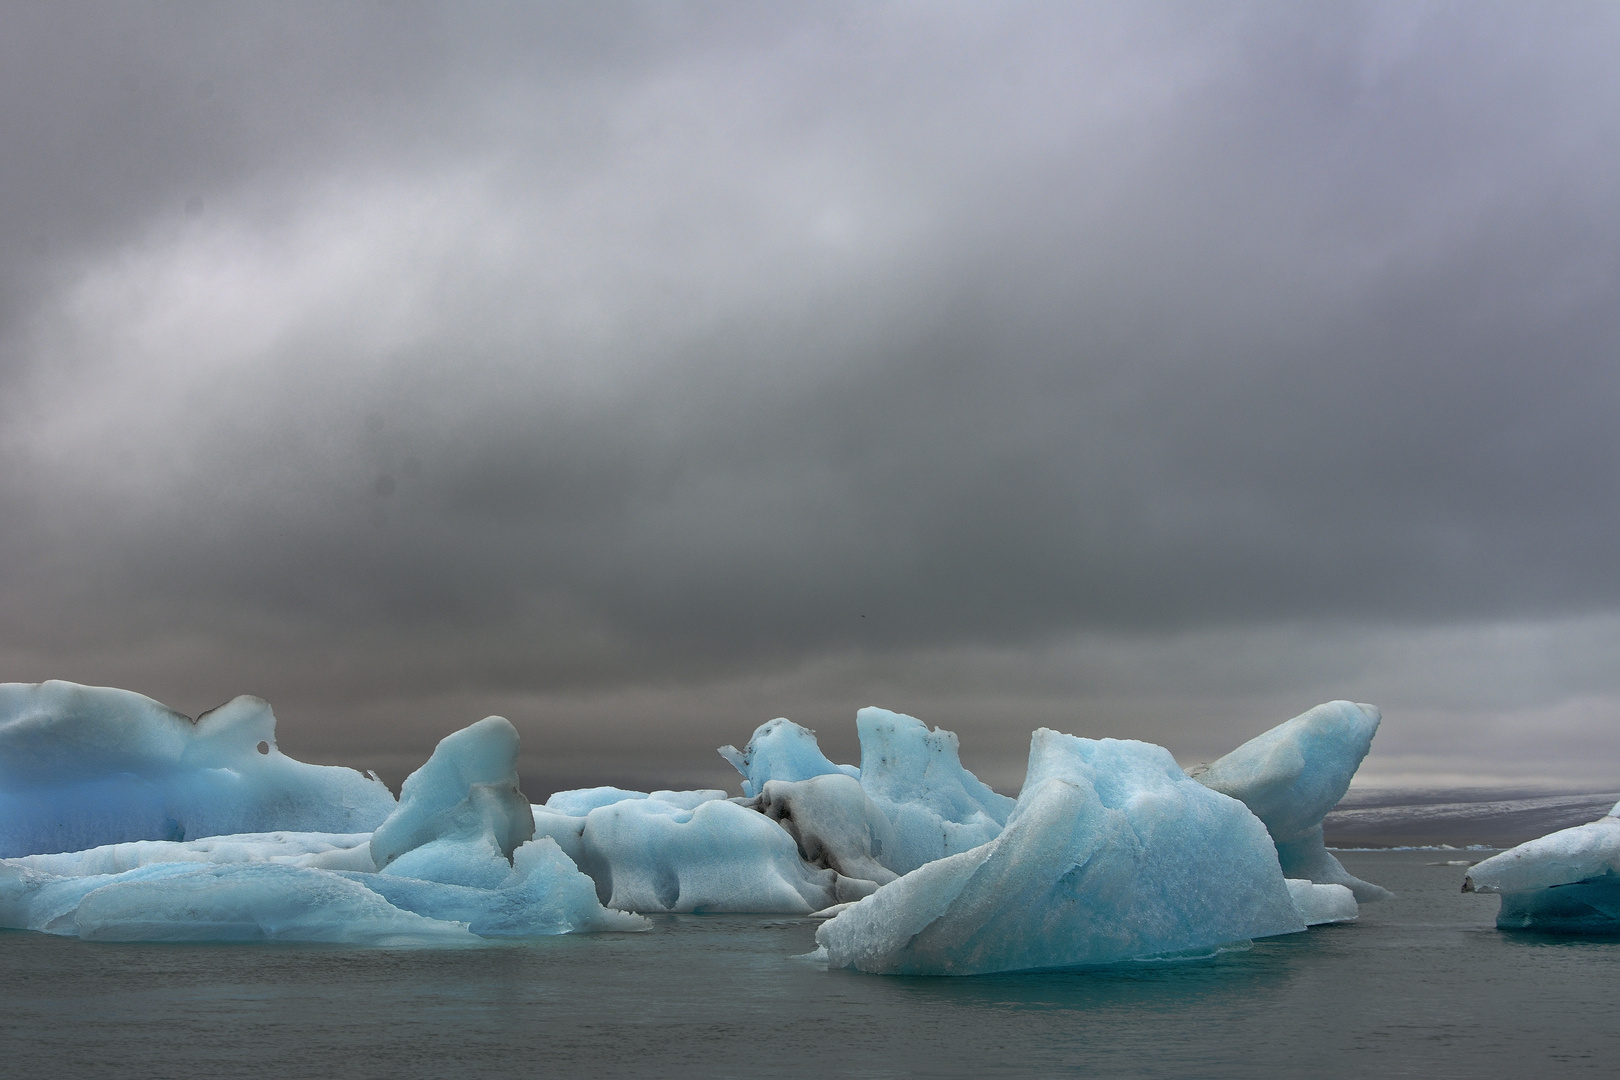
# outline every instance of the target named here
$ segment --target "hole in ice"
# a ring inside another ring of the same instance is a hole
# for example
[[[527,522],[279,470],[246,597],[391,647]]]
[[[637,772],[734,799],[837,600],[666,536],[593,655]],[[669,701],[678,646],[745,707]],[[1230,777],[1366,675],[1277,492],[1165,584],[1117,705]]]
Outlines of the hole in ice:
[[[267,741],[261,741],[257,745],[256,750],[262,755],[267,755],[269,752],[269,745]]]
[[[672,868],[664,867],[658,872],[653,883],[655,896],[659,904],[666,910],[673,910],[678,903],[680,894],[680,882],[678,876]]]

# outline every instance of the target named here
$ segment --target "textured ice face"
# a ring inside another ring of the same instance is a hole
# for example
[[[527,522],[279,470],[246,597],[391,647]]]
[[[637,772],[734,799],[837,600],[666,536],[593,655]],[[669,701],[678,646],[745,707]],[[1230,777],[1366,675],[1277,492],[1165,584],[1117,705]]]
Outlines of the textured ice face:
[[[832,869],[847,877],[885,884],[898,876],[880,862],[885,852],[897,846],[897,835],[892,824],[853,777],[841,774],[830,774],[799,781],[768,780],[759,796],[743,804],[776,822],[793,838],[802,859],[814,866]]]
[[[124,841],[189,839],[204,836],[280,830],[348,833],[374,829],[395,809],[395,800],[384,784],[347,768],[310,765],[284,756],[275,746],[275,717],[264,701],[244,695],[193,721],[149,698],[128,691],[53,681],[39,684],[0,684],[0,857],[77,850]]]
[[[894,844],[885,846],[880,862],[897,873],[904,874],[929,862],[969,850],[998,836],[1014,805],[1014,800],[993,791],[960,764],[957,736],[942,729],[931,730],[917,718],[869,706],[856,713],[862,755],[859,781],[867,796],[889,819],[895,831]]]
[[[1356,921],[1359,915],[1359,906],[1352,892],[1348,887],[1338,884],[1317,884],[1307,880],[1289,878],[1287,883],[1291,897],[1304,922],[1309,926]]]
[[[766,816],[729,801],[708,800],[690,811],[659,800],[625,800],[590,811],[581,830],[579,866],[596,881],[598,897],[610,908],[641,912],[758,912],[804,914],[863,896],[876,886],[805,864],[789,834]]]
[[[503,879],[486,889],[374,873],[325,869],[315,863],[321,854],[348,849],[313,834],[230,837],[215,845],[144,842],[88,852],[0,861],[0,926],[106,941],[282,941],[394,946],[468,944],[487,937],[537,936],[589,931],[646,929],[645,920],[600,908],[591,884],[548,839],[518,847]]]
[[[1269,833],[1242,804],[1191,781],[1163,748],[1133,741],[1079,739],[1042,728],[1034,733],[1027,781],[1003,832],[982,846],[927,864],[840,913],[817,931],[830,965],[880,973],[963,974],[1083,966],[1212,948],[1235,941],[1303,930],[1305,925],[1282,875]]]
[[[1465,879],[1463,890],[1503,894],[1497,925],[1504,929],[1532,929],[1547,932],[1588,933],[1620,933],[1620,819],[1612,810],[1609,816],[1581,826],[1552,832],[1473,865]]]
[[[1265,825],[1276,844],[1282,868],[1290,877],[1349,887],[1360,902],[1389,898],[1388,891],[1354,877],[1324,848],[1322,819],[1344,796],[1377,731],[1382,716],[1375,706],[1335,700],[1321,705],[1262,734],[1194,774],[1199,783],[1242,801]]]
[[[514,726],[504,718],[490,716],[441,740],[428,762],[410,775],[403,784],[398,807],[374,832],[369,845],[375,866],[396,875],[465,885],[490,886],[506,875],[514,849],[534,836],[534,819],[528,799],[519,791],[516,764],[519,738]]]
[[[719,748],[719,752],[743,777],[742,790],[745,798],[751,798],[762,792],[764,784],[772,780],[798,781],[821,775],[839,773],[858,778],[859,770],[851,766],[832,763],[820,750],[814,732],[785,718],[776,718],[758,727],[745,748],[740,751],[730,745]]]
[[[373,834],[265,833],[195,840],[131,842],[83,851],[0,860],[0,926],[123,941],[280,940],[393,945],[470,943],[480,938],[544,935],[581,931],[645,929],[644,919],[601,908],[592,883],[549,836],[530,841],[535,820],[516,783],[517,733],[505,719],[490,717],[442,740],[431,759],[406,780],[397,810]]]

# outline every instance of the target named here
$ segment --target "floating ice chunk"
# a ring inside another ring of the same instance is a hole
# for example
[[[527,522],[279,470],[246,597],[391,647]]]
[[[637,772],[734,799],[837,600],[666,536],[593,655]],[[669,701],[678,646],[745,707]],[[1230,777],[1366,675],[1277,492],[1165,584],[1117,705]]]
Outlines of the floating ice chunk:
[[[322,942],[393,946],[468,943],[475,940],[463,924],[437,920],[395,907],[374,891],[335,872],[261,863],[198,867],[172,876],[145,878],[127,875],[92,891],[79,903],[73,919],[77,937],[102,941],[255,941]]]
[[[345,834],[276,832],[209,837],[187,842],[139,841],[107,845],[76,852],[40,854],[5,860],[9,864],[62,877],[84,877],[119,874],[140,867],[165,863],[228,864],[259,862],[274,862],[331,869],[372,869],[369,833]]]
[[[884,851],[897,845],[896,830],[882,811],[874,804],[854,777],[835,773],[797,781],[767,780],[760,795],[742,805],[761,812],[784,828],[795,842],[801,858],[812,865],[832,869],[847,877],[885,884],[898,876],[880,863]]]
[[[533,841],[534,810],[516,787],[517,733],[506,720],[493,716],[443,739],[428,762],[406,780],[398,807],[374,833],[342,834],[279,832],[214,837],[191,841],[135,841],[75,852],[0,859],[0,926],[119,941],[280,940],[402,945],[468,942],[480,938],[543,935],[582,931],[645,929],[645,919],[601,907],[594,886],[550,837]]]
[[[438,921],[395,908],[374,892],[332,871],[268,862],[209,864],[160,860],[116,874],[59,877],[6,860],[0,862],[0,926],[106,941],[296,941],[388,945],[461,943],[475,940],[463,924]]]
[[[920,719],[869,706],[856,713],[862,756],[859,780],[868,797],[888,817],[896,832],[892,847],[886,843],[879,861],[901,875],[931,861],[969,850],[998,836],[1016,801],[991,790],[960,764],[957,735],[942,729],[929,730]]]
[[[267,940],[343,942],[355,944],[441,944],[487,937],[537,936],[576,932],[646,929],[644,919],[600,907],[591,881],[547,838],[520,845],[503,879],[492,889],[352,870],[332,874],[317,861],[342,853],[363,853],[369,866],[368,835],[258,834],[190,842],[136,842],[87,851],[0,860],[0,926],[117,941]],[[374,892],[385,904],[357,894],[352,885]]]
[[[582,818],[592,810],[599,807],[630,799],[646,799],[649,793],[606,786],[555,792],[546,801],[544,808],[553,813]]]
[[[842,912],[819,928],[815,939],[826,949],[829,965],[882,973],[963,974],[1084,966],[1212,948],[1231,942],[1304,930],[1305,924],[1278,867],[1276,851],[1263,825],[1241,804],[1191,781],[1162,747],[1131,741],[1081,739],[1041,728],[1033,734],[1027,781],[1003,832],[985,845],[924,865]]]
[[[858,778],[859,770],[852,766],[832,763],[820,750],[813,731],[784,718],[776,718],[758,727],[742,752],[730,745],[719,748],[719,752],[743,777],[742,791],[745,798],[751,798],[760,793],[765,783],[771,780],[797,781],[838,772]]]
[[[1389,898],[1393,893],[1352,876],[1323,845],[1322,819],[1342,799],[1378,728],[1382,714],[1375,706],[1342,701],[1325,703],[1254,738],[1207,767],[1193,770],[1193,777],[1206,786],[1243,801],[1265,824],[1276,845],[1282,869],[1286,875],[1318,883],[1345,885],[1362,902]]]
[[[595,880],[598,898],[609,907],[640,912],[763,912],[804,914],[867,894],[874,886],[804,864],[790,835],[767,817],[729,801],[709,800],[688,811],[651,799],[622,801],[590,811],[581,833],[579,867]]]
[[[581,932],[646,930],[651,925],[641,916],[602,908],[592,883],[549,837],[539,837],[516,848],[507,878],[494,888],[478,888],[386,874],[353,874],[351,878],[378,893],[396,907],[439,920],[464,923],[473,934],[482,937],[527,937]]]
[[[516,765],[519,735],[506,718],[490,716],[441,740],[428,761],[403,782],[398,808],[373,832],[369,848],[376,867],[394,875],[471,886],[494,887],[506,877],[514,849],[535,835],[531,805],[518,788]]]
[[[283,830],[349,833],[373,829],[396,808],[387,786],[348,768],[310,765],[285,756],[276,748],[274,715],[263,700],[241,696],[193,721],[151,699],[129,691],[52,681],[38,684],[0,683],[0,857],[79,850],[121,841],[190,839],[202,836]]]
[[[1353,893],[1347,886],[1336,884],[1316,884],[1307,880],[1290,878],[1286,882],[1292,899],[1303,921],[1309,926],[1356,921],[1359,916],[1359,906]]]
[[[1500,853],[1473,866],[1465,878],[1463,890],[1502,894],[1497,926],[1503,929],[1525,929],[1564,933],[1620,933],[1620,804],[1608,816],[1587,824],[1551,833]]]

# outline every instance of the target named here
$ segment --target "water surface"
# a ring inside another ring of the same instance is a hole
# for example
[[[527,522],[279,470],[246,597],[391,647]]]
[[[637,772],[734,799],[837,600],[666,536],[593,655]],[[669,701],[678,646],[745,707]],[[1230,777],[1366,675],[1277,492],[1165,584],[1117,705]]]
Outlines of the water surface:
[[[1457,892],[1466,867],[1440,864],[1480,853],[1404,851],[1344,853],[1352,872],[1397,890],[1399,900],[1363,907],[1361,922],[1268,941],[1212,960],[1055,974],[944,979],[893,978],[824,971],[796,956],[813,948],[812,921],[763,917],[663,916],[649,934],[585,936],[462,950],[379,950],[298,946],[99,945],[29,933],[0,933],[0,1073],[8,1077],[346,1077],[715,1076],[1471,1077],[1614,1075],[1620,1068],[1620,1035],[1610,1002],[1620,981],[1620,940],[1564,940],[1495,931],[1496,899]]]

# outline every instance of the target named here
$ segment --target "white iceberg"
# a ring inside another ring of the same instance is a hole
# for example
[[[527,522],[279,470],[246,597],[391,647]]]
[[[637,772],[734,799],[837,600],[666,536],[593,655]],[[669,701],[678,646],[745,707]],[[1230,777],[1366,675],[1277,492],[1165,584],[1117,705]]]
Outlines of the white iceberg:
[[[1608,815],[1594,822],[1545,835],[1488,858],[1471,867],[1464,880],[1463,891],[1501,894],[1501,905],[1497,920],[1498,927],[1560,933],[1620,933],[1620,803]]]
[[[942,729],[931,730],[917,718],[870,706],[856,713],[861,749],[860,786],[893,825],[894,840],[885,844],[879,861],[900,875],[931,862],[978,847],[999,835],[1016,801],[992,790],[961,765],[956,734]]]
[[[1390,891],[1352,876],[1324,846],[1322,820],[1343,797],[1377,730],[1382,716],[1376,706],[1336,701],[1322,704],[1254,738],[1212,764],[1192,770],[1193,777],[1206,786],[1242,801],[1264,824],[1274,840],[1282,869],[1290,878],[1347,886],[1360,902],[1390,898]]]
[[[191,841],[134,841],[73,852],[0,859],[0,926],[112,941],[305,941],[387,945],[469,943],[488,937],[538,936],[580,931],[645,929],[645,920],[600,906],[592,883],[548,836],[531,840],[534,819],[516,784],[517,733],[506,720],[493,716],[442,740],[427,764],[407,778],[396,810],[373,833],[280,832],[223,836]]]
[[[0,857],[69,851],[134,840],[186,840],[204,836],[277,831],[352,833],[374,829],[395,809],[395,799],[382,782],[346,768],[306,764],[283,755],[276,747],[274,714],[263,700],[241,696],[193,721],[151,699],[129,691],[52,681],[38,684],[0,683]]]
[[[870,894],[876,883],[847,878],[834,870],[811,866],[801,859],[793,838],[770,818],[728,800],[704,799],[691,808],[653,798],[623,800],[591,810],[582,820],[536,810],[537,829],[557,840],[564,851],[578,851],[575,861],[596,883],[597,896],[607,907],[634,912],[742,912],[804,914]]]
[[[1303,930],[1306,925],[1280,869],[1275,848],[1264,826],[1243,804],[1190,780],[1164,748],[1133,741],[1080,739],[1042,728],[1033,734],[1027,780],[1003,831],[978,847],[924,865],[837,914],[816,932],[829,966],[881,973],[966,974],[1076,967],[1215,950],[1233,942]],[[863,779],[871,764],[863,751]]]
[[[840,773],[859,778],[860,770],[852,766],[832,763],[820,750],[814,732],[785,718],[776,718],[758,727],[744,749],[740,751],[730,745],[719,748],[719,752],[743,777],[742,789],[745,799],[760,793],[769,780],[799,781],[822,775]]]
[[[1303,879],[1289,879],[1286,882],[1291,897],[1303,921],[1309,926],[1357,921],[1359,915],[1359,905],[1353,893],[1348,887],[1338,884],[1319,884]]]

